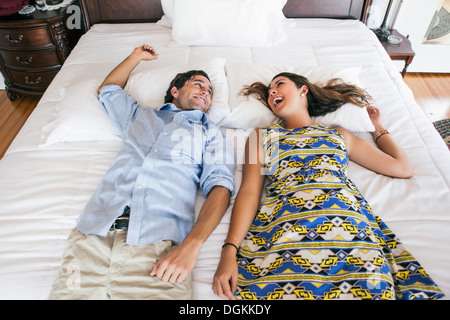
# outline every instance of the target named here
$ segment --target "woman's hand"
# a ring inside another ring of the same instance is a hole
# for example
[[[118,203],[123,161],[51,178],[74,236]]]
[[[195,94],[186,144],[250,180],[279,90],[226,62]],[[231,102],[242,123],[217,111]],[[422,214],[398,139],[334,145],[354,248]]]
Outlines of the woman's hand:
[[[367,111],[369,115],[369,117],[376,130],[378,130],[381,126],[382,128],[381,121],[381,116],[380,112],[378,108],[374,106],[368,106],[367,109]]]
[[[238,270],[236,259],[236,249],[231,246],[225,246],[222,250],[222,255],[218,267],[214,276],[212,288],[215,294],[222,298],[226,299],[235,300],[234,292],[237,288],[237,284]]]

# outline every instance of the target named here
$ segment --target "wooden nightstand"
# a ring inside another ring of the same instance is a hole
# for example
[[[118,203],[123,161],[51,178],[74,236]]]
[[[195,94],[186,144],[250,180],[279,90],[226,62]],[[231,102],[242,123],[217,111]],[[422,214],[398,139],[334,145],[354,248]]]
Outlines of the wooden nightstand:
[[[11,16],[0,17],[0,63],[1,71],[5,79],[5,86],[9,100],[16,100],[21,94],[37,96],[42,95],[57,73],[73,47],[83,32],[83,30],[68,30],[65,23],[68,17],[67,10],[70,6],[55,10],[41,11],[37,9],[31,14],[25,15],[16,14]],[[74,0],[70,5],[78,5],[78,0]]]
[[[395,35],[401,37],[402,41],[400,45],[394,45],[390,44],[387,40],[382,40],[381,42],[383,46],[389,55],[392,60],[404,60],[405,64],[403,69],[401,73],[403,78],[405,76],[408,67],[411,63],[415,55],[415,53],[412,49],[410,40],[406,37],[401,34],[395,29],[391,30],[390,29],[391,35]]]

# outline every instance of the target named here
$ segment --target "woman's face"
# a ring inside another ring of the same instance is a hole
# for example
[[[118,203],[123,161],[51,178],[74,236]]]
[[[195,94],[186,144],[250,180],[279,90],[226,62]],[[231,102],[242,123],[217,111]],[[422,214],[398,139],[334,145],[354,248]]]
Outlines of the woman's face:
[[[297,88],[296,84],[288,78],[283,76],[279,76],[272,81],[269,87],[269,92],[268,103],[273,113],[283,118],[283,114],[287,113],[295,107],[301,105],[302,100],[301,99],[305,97],[301,95],[303,91],[306,95],[307,87]]]

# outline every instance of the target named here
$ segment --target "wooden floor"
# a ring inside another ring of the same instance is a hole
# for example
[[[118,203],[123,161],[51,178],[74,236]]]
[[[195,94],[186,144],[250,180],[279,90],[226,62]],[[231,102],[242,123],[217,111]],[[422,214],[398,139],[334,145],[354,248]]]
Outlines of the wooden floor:
[[[411,89],[416,100],[430,120],[433,122],[438,120],[450,118],[450,74],[407,73],[404,79],[406,83]],[[8,99],[5,91],[0,89],[0,158],[2,158],[8,147],[35,107],[39,100],[39,98],[25,97],[13,102]]]
[[[450,74],[407,73],[404,79],[405,83],[409,86],[412,91],[417,102],[431,121],[433,122],[444,119],[450,119]]]
[[[8,99],[6,91],[0,89],[0,157],[1,159],[14,138],[38,103],[39,98],[29,97],[24,97],[13,102]]]

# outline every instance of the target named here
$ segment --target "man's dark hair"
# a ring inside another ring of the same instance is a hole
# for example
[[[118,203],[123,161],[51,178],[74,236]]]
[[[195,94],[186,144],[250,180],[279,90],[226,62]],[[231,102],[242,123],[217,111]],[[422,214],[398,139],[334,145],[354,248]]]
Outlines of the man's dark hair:
[[[166,94],[164,99],[164,103],[174,102],[173,101],[174,97],[172,96],[171,91],[172,88],[175,87],[178,89],[182,88],[188,80],[192,79],[194,76],[199,75],[206,77],[209,81],[211,81],[208,76],[207,73],[201,70],[193,70],[177,74],[173,80],[171,82],[168,89],[167,88]]]

